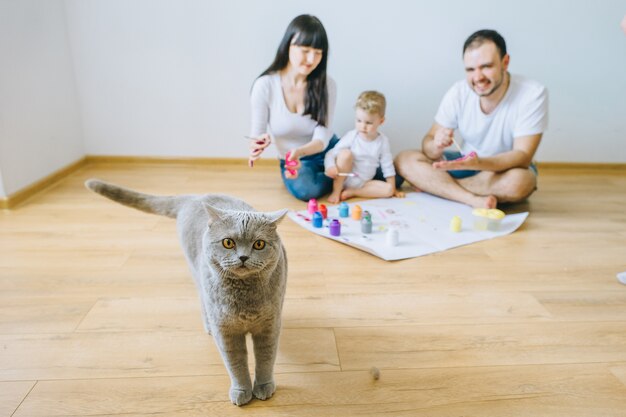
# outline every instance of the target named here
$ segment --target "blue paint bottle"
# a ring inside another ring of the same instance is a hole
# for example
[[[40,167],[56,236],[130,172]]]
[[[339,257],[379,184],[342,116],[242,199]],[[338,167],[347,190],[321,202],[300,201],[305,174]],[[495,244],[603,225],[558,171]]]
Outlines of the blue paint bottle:
[[[339,207],[339,216],[343,218],[344,218],[349,216],[349,207],[347,203],[346,202],[342,202]]]
[[[322,228],[323,226],[323,216],[321,212],[317,211],[313,213],[312,219],[312,223],[313,227],[318,228]]]

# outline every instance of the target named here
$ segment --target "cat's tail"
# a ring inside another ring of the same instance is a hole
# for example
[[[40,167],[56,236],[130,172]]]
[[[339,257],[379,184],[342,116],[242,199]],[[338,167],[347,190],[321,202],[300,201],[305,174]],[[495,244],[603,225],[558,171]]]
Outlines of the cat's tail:
[[[85,182],[85,186],[89,189],[107,198],[124,205],[149,213],[166,216],[172,218],[176,218],[180,206],[185,196],[158,196],[141,193],[99,180],[95,179],[90,179]]]

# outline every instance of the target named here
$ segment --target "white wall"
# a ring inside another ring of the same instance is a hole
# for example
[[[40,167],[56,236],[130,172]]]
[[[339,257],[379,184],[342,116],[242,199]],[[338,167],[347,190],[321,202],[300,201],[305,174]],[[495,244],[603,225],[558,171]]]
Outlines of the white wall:
[[[0,191],[0,197],[5,197],[33,183],[82,157],[84,153],[76,91],[65,21],[65,9],[63,1],[46,1],[30,0],[10,1],[2,0],[0,5],[0,168],[2,172]]]
[[[541,161],[601,162],[626,162],[626,38],[618,24],[626,11],[623,0],[584,1],[532,0],[516,4],[494,0],[422,2],[366,0],[318,0],[314,2],[275,0],[269,3],[252,0],[215,1],[193,0],[0,0],[0,197],[7,196],[87,154],[156,156],[245,157],[249,124],[248,94],[254,78],[270,63],[288,22],[299,13],[314,13],[325,23],[331,42],[329,69],[339,88],[335,130],[340,135],[352,127],[353,103],[360,90],[375,88],[385,93],[390,103],[385,131],[392,140],[394,152],[414,147],[430,125],[441,97],[452,82],[463,77],[461,46],[466,37],[477,28],[495,28],[505,36],[511,56],[511,71],[535,78],[548,86],[551,97],[551,124],[537,155]]]
[[[4,183],[2,178],[2,174],[0,170],[0,198],[6,197],[7,195],[4,189]]]
[[[461,44],[472,31],[482,28],[498,29],[508,42],[511,58],[511,71],[535,78],[548,86],[551,96],[551,124],[537,157],[544,161],[603,162],[626,162],[626,146],[619,146],[626,137],[625,99],[626,83],[626,37],[618,26],[625,11],[623,0],[584,1],[536,0],[514,3],[493,0],[422,2],[363,0],[305,2],[289,0],[259,1],[89,0],[67,0],[68,20],[84,125],[87,154],[245,157],[247,142],[242,138],[249,126],[248,93],[253,80],[270,62],[287,23],[298,13],[313,13],[325,23],[331,41],[330,72],[339,85],[335,130],[340,134],[351,128],[353,100],[362,89],[376,88],[388,95],[389,109],[385,131],[392,140],[394,152],[414,146],[430,125],[440,99],[450,84],[464,76],[461,59]]]

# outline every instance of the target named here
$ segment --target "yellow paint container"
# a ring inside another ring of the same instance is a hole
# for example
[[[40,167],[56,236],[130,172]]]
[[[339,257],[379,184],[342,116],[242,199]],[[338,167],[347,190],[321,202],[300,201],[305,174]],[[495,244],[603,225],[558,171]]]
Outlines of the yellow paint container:
[[[498,231],[502,220],[505,216],[505,213],[502,211],[497,209],[493,209],[477,208],[472,211],[474,218],[474,230],[481,230]]]
[[[462,227],[462,221],[460,217],[459,216],[455,216],[451,219],[450,224],[450,230],[453,232],[457,233],[461,231]]]

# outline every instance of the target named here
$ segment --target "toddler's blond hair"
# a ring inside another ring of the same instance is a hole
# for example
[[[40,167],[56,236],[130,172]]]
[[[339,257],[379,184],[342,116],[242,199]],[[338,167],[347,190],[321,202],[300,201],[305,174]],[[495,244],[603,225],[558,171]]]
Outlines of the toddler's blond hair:
[[[385,115],[386,105],[386,100],[384,95],[380,92],[371,90],[372,91],[366,91],[360,94],[358,98],[356,103],[355,108],[359,108],[365,111],[370,114],[378,114],[382,117],[386,116]]]

